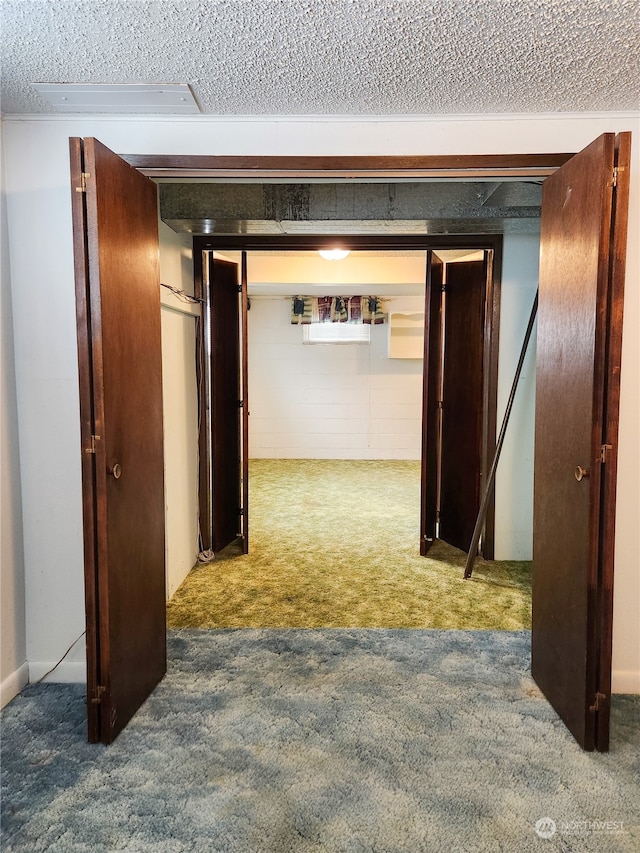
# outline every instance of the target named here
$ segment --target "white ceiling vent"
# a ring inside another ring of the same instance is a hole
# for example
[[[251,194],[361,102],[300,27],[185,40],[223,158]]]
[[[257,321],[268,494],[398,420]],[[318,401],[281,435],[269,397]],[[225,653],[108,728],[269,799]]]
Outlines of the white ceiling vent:
[[[199,108],[187,84],[116,84],[62,83],[33,83],[35,90],[52,105],[57,112],[76,113],[143,114],[164,114],[179,115],[200,113]]]

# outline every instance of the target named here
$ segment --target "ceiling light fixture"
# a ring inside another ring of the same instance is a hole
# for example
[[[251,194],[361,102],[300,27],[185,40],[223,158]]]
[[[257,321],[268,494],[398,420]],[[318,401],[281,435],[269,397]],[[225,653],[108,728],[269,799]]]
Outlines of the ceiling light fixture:
[[[335,261],[344,259],[350,254],[350,250],[343,249],[339,248],[332,248],[328,249],[321,249],[317,251],[323,259]]]

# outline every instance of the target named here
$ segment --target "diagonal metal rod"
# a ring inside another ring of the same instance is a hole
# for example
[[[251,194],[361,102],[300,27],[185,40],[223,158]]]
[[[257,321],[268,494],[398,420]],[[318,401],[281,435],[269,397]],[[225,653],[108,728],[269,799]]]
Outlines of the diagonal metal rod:
[[[485,521],[496,472],[517,388],[527,351],[538,308],[538,292],[536,292],[530,316],[512,386],[510,395],[505,412],[501,429],[498,439],[492,464],[486,481],[484,494],[478,515],[467,557],[464,573],[464,579],[470,579],[475,558],[477,554],[479,541]]]

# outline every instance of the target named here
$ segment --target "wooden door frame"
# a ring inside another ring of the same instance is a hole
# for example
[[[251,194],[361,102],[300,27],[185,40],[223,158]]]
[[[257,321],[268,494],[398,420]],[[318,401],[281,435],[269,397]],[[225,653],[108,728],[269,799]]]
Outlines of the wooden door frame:
[[[227,181],[285,179],[293,181],[334,179],[338,180],[401,179],[423,180],[427,179],[456,180],[544,178],[552,174],[573,156],[576,152],[537,153],[488,155],[364,156],[272,156],[119,154],[124,160],[150,178],[218,179]],[[197,296],[202,291],[202,274],[201,251],[202,247],[242,250],[282,249],[284,240],[280,235],[250,236],[234,235],[225,237],[194,237],[194,275]],[[415,237],[404,235],[389,237],[348,235],[353,250],[381,247],[403,249],[416,248],[425,249],[433,246],[432,237],[423,236],[418,247]],[[285,238],[290,249],[315,250],[321,238],[302,235],[290,235]],[[485,542],[487,554],[493,556],[494,501],[487,514]],[[497,388],[497,335],[489,350],[488,375]],[[441,248],[455,245],[459,235],[441,235],[436,241]],[[492,299],[497,309],[487,313],[490,323],[497,324],[499,317],[499,293],[494,293]],[[488,240],[503,235],[466,235],[465,239],[471,246],[476,239]],[[486,418],[484,433],[495,435],[495,416]],[[483,470],[487,470],[487,462],[491,454],[483,461]],[[489,331],[493,341],[494,324]],[[501,277],[501,253],[498,272]],[[496,272],[489,278],[496,282]]]
[[[471,181],[481,179],[543,178],[549,176],[572,157],[575,151],[537,154],[388,156],[263,156],[119,154],[132,166],[150,178],[219,179],[227,181],[285,179],[294,181],[335,179],[339,180],[400,179],[424,180],[431,179]],[[208,248],[243,249],[263,250],[283,248],[283,238],[277,235],[251,237],[236,235],[224,238],[219,244],[216,237],[194,237],[194,256],[196,296],[202,285],[201,249],[204,241],[209,241]],[[423,237],[418,247],[414,237],[396,234],[393,238],[349,235],[349,242],[354,250],[384,246],[388,248],[429,248],[431,237]],[[488,350],[489,364],[487,374],[497,391],[497,337],[494,333],[499,317],[499,292],[492,295],[494,309],[487,312],[492,343]],[[285,238],[290,249],[317,249],[320,238],[301,235],[291,235]],[[488,510],[484,545],[487,556],[494,556],[494,500]],[[458,235],[441,235],[436,242],[442,248],[455,245]],[[484,435],[495,435],[495,413],[486,417]],[[501,235],[466,235],[466,241],[472,245],[474,239],[491,239]],[[501,252],[498,268],[489,278],[494,282],[501,276]],[[484,401],[484,411],[489,414],[489,408],[490,392]],[[483,461],[483,470],[487,470],[490,453]]]
[[[500,303],[503,244],[503,235],[342,235],[337,239],[352,251],[405,249],[419,251],[453,249],[485,250],[488,254],[488,267],[485,285],[485,313],[484,328],[482,472],[486,473],[496,447]],[[196,278],[196,295],[201,295],[202,281],[202,256],[204,251],[316,251],[332,239],[330,235],[307,235],[221,236],[194,236],[193,241],[194,259],[198,259]],[[493,494],[488,507],[483,544],[483,557],[493,560],[495,537],[495,495]],[[425,425],[425,404],[423,399],[422,416],[422,430],[424,435]],[[423,382],[428,365],[423,362]],[[206,456],[207,451],[201,442],[200,451]],[[421,462],[425,451],[421,444]]]

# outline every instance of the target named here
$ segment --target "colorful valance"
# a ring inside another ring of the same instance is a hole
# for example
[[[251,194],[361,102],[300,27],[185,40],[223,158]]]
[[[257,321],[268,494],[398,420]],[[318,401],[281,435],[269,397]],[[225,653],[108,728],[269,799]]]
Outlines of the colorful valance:
[[[353,296],[349,297],[331,296],[320,297],[302,296],[296,296],[291,299],[291,324],[304,324],[333,322],[348,323],[383,324],[387,322],[387,315],[383,309],[383,300],[375,296]]]

